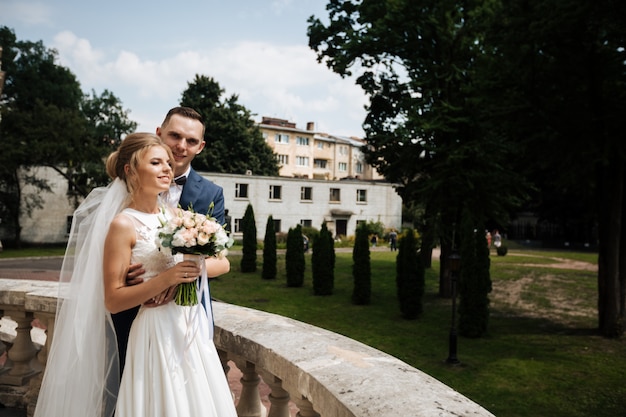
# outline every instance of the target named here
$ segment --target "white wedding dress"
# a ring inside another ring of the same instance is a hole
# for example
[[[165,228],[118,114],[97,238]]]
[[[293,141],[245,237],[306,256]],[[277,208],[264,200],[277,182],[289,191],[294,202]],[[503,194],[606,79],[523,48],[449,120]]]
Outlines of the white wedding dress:
[[[209,319],[202,305],[190,306],[179,306],[173,301],[165,305],[156,307],[141,307],[130,331],[125,368],[123,372],[115,413],[115,417],[237,417],[231,392],[214,344],[209,335]],[[147,280],[175,264],[176,260],[171,255],[160,252],[156,242],[157,229],[160,225],[158,214],[148,214],[125,208],[124,213],[132,218],[136,226],[137,237],[135,246],[132,251],[132,263],[142,263],[146,272],[143,279]]]

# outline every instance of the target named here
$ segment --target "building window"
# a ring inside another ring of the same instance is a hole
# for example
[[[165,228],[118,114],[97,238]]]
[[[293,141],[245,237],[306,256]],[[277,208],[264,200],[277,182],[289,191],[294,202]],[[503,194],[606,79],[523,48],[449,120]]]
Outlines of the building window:
[[[361,174],[363,171],[363,164],[361,162],[357,162],[355,165],[355,172],[359,174]]]
[[[288,165],[289,163],[289,155],[279,154],[276,155],[278,163],[282,165]]]
[[[270,185],[269,188],[269,199],[274,200],[280,200],[281,196],[282,186],[278,185]]]
[[[314,167],[316,168],[320,168],[325,169],[327,165],[327,161],[322,159],[314,159]]]
[[[308,167],[309,165],[309,157],[297,156],[296,157],[296,164],[297,166],[301,166]]]
[[[331,202],[339,202],[341,201],[340,196],[340,189],[338,188],[331,188],[330,191],[330,198],[329,198]]]
[[[242,219],[238,218],[237,218],[235,219],[234,220],[233,229],[233,233],[238,233],[242,232],[242,228],[241,230],[242,224]]]
[[[367,190],[363,189],[359,189],[355,192],[357,193],[356,198],[357,202],[367,202]]]
[[[339,162],[338,165],[338,170],[341,172],[346,172],[347,170],[347,163],[345,162]]]
[[[296,144],[302,146],[309,146],[309,138],[307,137],[296,136]]]
[[[339,149],[339,154],[342,155],[347,155],[348,153],[348,147],[346,146],[340,146]]]
[[[285,134],[281,134],[277,133],[276,135],[275,133],[275,143],[286,144],[290,143],[289,142],[289,135]]]
[[[323,149],[324,147],[324,142],[320,141],[316,141],[316,145],[318,149]]]
[[[312,227],[312,220],[310,219],[301,219],[300,221],[300,225],[303,227]]]
[[[312,201],[312,187],[301,187],[301,195],[300,199],[303,200],[308,201]]]
[[[235,197],[238,198],[248,198],[248,184],[242,183],[236,183]]]
[[[281,232],[281,220],[279,219],[273,219],[274,230],[276,234]]]

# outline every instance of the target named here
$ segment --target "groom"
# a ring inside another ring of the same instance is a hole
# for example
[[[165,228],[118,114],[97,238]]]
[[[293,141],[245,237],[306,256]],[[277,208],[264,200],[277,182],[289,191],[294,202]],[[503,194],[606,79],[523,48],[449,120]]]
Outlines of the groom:
[[[160,127],[156,128],[156,133],[172,151],[174,158],[172,165],[175,183],[171,184],[167,199],[168,205],[175,206],[179,204],[185,210],[191,205],[194,211],[201,213],[208,213],[217,219],[219,224],[224,224],[224,201],[223,188],[202,177],[191,168],[191,161],[202,151],[205,146],[204,134],[205,128],[202,116],[193,109],[186,107],[175,107],[168,112]],[[123,371],[130,328],[139,308],[137,307],[126,311],[112,315],[113,323],[116,331],[120,365],[120,376]],[[132,264],[127,275],[127,285],[134,285],[143,282],[142,276],[145,271],[141,264]],[[172,300],[173,292],[167,299]]]

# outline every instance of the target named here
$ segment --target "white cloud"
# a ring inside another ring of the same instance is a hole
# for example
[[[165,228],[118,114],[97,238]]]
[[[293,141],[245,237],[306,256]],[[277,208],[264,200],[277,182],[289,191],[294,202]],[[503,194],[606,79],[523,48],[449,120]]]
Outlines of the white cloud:
[[[226,47],[202,50],[188,50],[160,59],[146,60],[135,52],[122,50],[114,56],[107,56],[105,52],[94,48],[88,40],[81,39],[68,30],[57,35],[52,46],[58,49],[62,65],[67,66],[79,78],[83,90],[95,89],[98,94],[107,88],[121,99],[125,107],[132,109],[131,118],[138,121],[141,129],[153,131],[167,110],[178,103],[182,93],[197,74],[212,77],[225,89],[227,95],[235,94],[239,96],[239,102],[259,117],[266,116],[286,118],[302,127],[309,121],[315,121],[319,129],[325,129],[328,133],[362,136],[360,125],[364,116],[363,105],[366,99],[353,80],[341,78],[316,61],[315,53],[305,46],[283,46],[251,41],[240,41]]]

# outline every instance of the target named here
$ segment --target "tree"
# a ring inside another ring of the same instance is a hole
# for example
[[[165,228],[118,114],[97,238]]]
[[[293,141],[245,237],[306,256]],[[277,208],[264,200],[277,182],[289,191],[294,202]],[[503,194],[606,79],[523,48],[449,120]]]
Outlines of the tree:
[[[351,68],[357,65],[363,70],[356,80],[370,98],[364,129],[368,146],[364,150],[367,160],[390,181],[401,184],[399,192],[408,208],[419,204],[423,211],[423,221],[415,224],[423,230],[422,251],[430,253],[436,235],[441,242],[442,258],[450,255],[452,238],[460,221],[461,204],[469,204],[486,218],[504,219],[510,208],[519,203],[525,183],[506,162],[514,153],[514,143],[483,130],[476,105],[480,92],[473,88],[477,60],[482,52],[483,21],[489,18],[491,8],[488,1],[428,0],[360,1],[336,0],[328,3],[330,22],[327,26],[313,16],[309,20],[309,45],[332,70],[343,76],[351,75]],[[440,295],[449,296],[449,271],[442,268],[440,275]]]
[[[276,242],[276,236],[273,217],[270,215],[267,220],[264,242],[263,253],[262,276],[263,279],[275,279],[277,274],[277,256],[276,251],[277,247]]]
[[[361,224],[357,227],[352,257],[353,259],[352,273],[354,282],[352,297],[352,303],[356,305],[366,305],[370,304],[371,298],[371,273],[370,254],[368,234],[368,229],[365,224]]]
[[[30,168],[42,166],[51,168],[68,180],[68,195],[73,196],[85,196],[93,186],[104,183],[104,158],[115,144],[109,144],[97,136],[99,127],[114,124],[111,120],[97,124],[110,110],[111,103],[120,103],[112,94],[106,93],[101,100],[108,99],[99,108],[100,114],[93,114],[92,118],[88,117],[89,104],[96,102],[95,93],[93,99],[84,97],[75,76],[66,68],[56,64],[56,51],[46,49],[42,42],[17,41],[13,31],[5,27],[0,27],[0,42],[3,46],[3,68],[6,72],[6,82],[0,100],[0,137],[4,143],[11,143],[0,154],[0,193],[3,197],[0,206],[0,214],[13,233],[17,246],[21,240],[20,214],[30,215],[33,209],[42,207],[41,193],[49,190],[48,181],[33,174]],[[117,132],[127,133],[136,126],[120,117],[115,122],[125,123]],[[34,185],[38,191],[29,195],[22,195],[22,185]]]
[[[396,259],[396,279],[397,293],[401,314],[404,319],[415,319],[419,317],[423,311],[423,297],[425,286],[425,273],[420,254],[418,252],[418,242],[415,235],[415,231],[409,228],[403,232],[399,241],[398,253]]]
[[[622,139],[626,127],[626,63],[624,51],[626,4],[612,1],[587,2],[583,0],[536,1],[530,2],[517,0],[499,8],[484,42],[497,59],[486,61],[485,66],[491,77],[484,90],[489,96],[492,108],[498,109],[498,122],[507,135],[525,146],[524,158],[520,158],[521,167],[534,182],[537,190],[535,209],[543,214],[555,213],[553,201],[570,202],[566,211],[559,209],[555,216],[565,217],[572,213],[571,217],[589,224],[597,222],[599,255],[598,266],[598,326],[602,335],[609,337],[620,337],[624,332],[626,285],[626,212],[624,208],[624,189],[626,182],[626,142]]]
[[[314,295],[332,295],[334,287],[334,266],[335,262],[334,243],[331,232],[327,228],[326,223],[323,223],[321,227],[320,232],[313,241],[312,256],[311,260],[312,268],[312,278]]]
[[[483,225],[475,226],[469,214],[465,213],[463,219],[460,254],[462,259],[460,277],[458,284],[459,302],[459,334],[468,337],[481,337],[487,332],[489,315],[489,294],[492,290],[492,284],[490,276],[490,264],[489,251]]]
[[[298,224],[294,227],[289,229],[287,237],[286,260],[287,287],[301,287],[304,282],[305,262],[303,240],[301,225]]]
[[[214,79],[209,77],[196,75],[194,81],[189,84],[182,96],[181,105],[192,107],[203,116],[206,128],[205,133],[206,145],[202,153],[195,158],[194,167],[199,170],[222,173],[245,174],[248,170],[256,175],[277,176],[279,171],[278,163],[272,149],[265,142],[259,129],[254,123],[250,111],[237,102],[238,98],[235,94],[222,100],[224,91]]]
[[[256,272],[257,244],[257,235],[256,222],[252,205],[248,204],[242,220],[243,241],[242,254],[242,258],[240,263],[241,271],[244,272]]]
[[[138,123],[129,119],[129,110],[123,108],[122,102],[110,91],[105,89],[99,96],[93,89],[90,94],[84,94],[81,103],[81,111],[87,123],[88,137],[92,139],[91,143],[94,148],[95,159],[72,160],[68,161],[68,168],[66,173],[61,175],[66,176],[70,185],[70,195],[76,197],[85,197],[94,187],[106,185],[110,180],[106,174],[101,160],[117,148],[125,135],[135,131]]]

